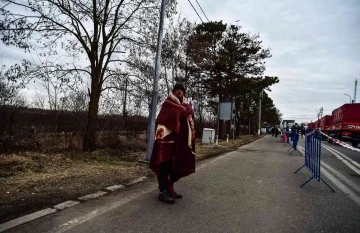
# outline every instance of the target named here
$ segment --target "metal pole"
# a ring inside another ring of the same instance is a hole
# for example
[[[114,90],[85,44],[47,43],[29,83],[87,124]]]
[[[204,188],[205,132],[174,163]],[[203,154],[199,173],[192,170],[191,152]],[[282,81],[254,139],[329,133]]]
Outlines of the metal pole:
[[[322,119],[323,115],[323,107],[321,107],[320,110],[320,116]]]
[[[235,123],[236,123],[235,119],[236,121],[236,113],[235,102],[235,98],[233,98],[233,107],[234,105],[233,111],[235,109],[234,115],[233,118],[233,140],[235,140],[235,136],[234,138],[236,128]]]
[[[343,94],[349,96],[350,100],[350,105],[352,103],[351,100],[351,96],[345,93]]]
[[[354,94],[353,103],[356,103],[356,99],[357,89],[357,78],[355,81],[355,87]]]
[[[147,149],[146,157],[143,159],[146,161],[150,161],[152,153],[153,146],[155,138],[155,120],[157,103],[158,89],[158,82],[160,70],[161,51],[162,47],[163,32],[164,24],[165,11],[166,5],[166,0],[162,0],[161,5],[160,20],[158,33],[157,44],[156,54],[155,61],[155,71],[153,84],[152,99],[151,104],[150,125],[148,134]]]
[[[234,131],[235,125],[234,126],[232,120],[234,116],[233,117],[234,104],[233,106],[234,102],[234,96],[232,99],[231,106],[230,121],[230,134],[232,129],[232,131]]]
[[[234,136],[235,134],[236,127],[235,126],[235,118],[234,116],[233,126],[234,124],[233,133],[233,140],[235,140]]]
[[[263,92],[263,90],[261,90],[259,104],[259,115],[258,130],[258,135],[260,135],[261,129],[260,131],[261,123],[261,103]]]
[[[315,109],[317,113],[318,120],[319,120],[320,114],[318,110],[316,109]]]
[[[218,145],[219,130],[219,124],[220,118],[219,120],[220,116],[220,101],[219,99],[217,114],[217,125],[216,140],[216,145]]]

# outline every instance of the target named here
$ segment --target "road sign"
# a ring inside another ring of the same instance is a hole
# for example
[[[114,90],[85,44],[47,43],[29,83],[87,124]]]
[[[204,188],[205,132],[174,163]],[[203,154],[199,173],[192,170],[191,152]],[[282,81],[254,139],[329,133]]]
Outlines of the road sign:
[[[220,112],[219,117],[220,120],[231,120],[231,102],[222,102],[220,103],[219,112]]]

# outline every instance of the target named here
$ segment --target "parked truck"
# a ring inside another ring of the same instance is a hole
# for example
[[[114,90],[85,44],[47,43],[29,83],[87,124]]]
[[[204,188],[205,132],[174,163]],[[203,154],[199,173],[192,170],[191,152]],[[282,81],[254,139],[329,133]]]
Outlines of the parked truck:
[[[346,104],[336,109],[332,113],[332,117],[331,124],[330,128],[328,132],[331,137],[344,141],[351,142],[352,146],[357,147],[359,143],[360,139],[360,103],[356,103],[352,104]],[[329,143],[333,142],[329,139]]]
[[[330,128],[332,123],[332,115],[327,115],[323,117],[319,120],[319,127],[321,131],[322,132],[328,135],[329,133]],[[325,135],[324,137],[323,135],[323,139],[326,139]]]
[[[315,120],[315,128],[318,129],[320,128],[320,120],[319,118],[316,122]]]
[[[315,128],[315,123],[313,122],[307,124],[307,129],[315,129],[316,127]]]

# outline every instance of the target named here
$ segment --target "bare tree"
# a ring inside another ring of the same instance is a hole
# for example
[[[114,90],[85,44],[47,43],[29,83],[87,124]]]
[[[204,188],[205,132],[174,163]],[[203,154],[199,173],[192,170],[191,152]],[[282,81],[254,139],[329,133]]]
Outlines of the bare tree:
[[[83,151],[90,151],[96,149],[96,124],[100,97],[103,90],[112,87],[106,85],[107,81],[117,74],[112,71],[112,62],[122,62],[116,55],[124,52],[128,44],[137,43],[140,36],[137,30],[140,21],[145,24],[149,21],[157,20],[159,9],[159,0],[2,0],[3,4],[0,8],[0,39],[7,45],[12,45],[23,49],[28,52],[32,50],[42,50],[41,56],[57,55],[61,50],[72,61],[65,60],[50,64],[46,64],[42,67],[33,65],[28,62],[13,67],[14,78],[35,78],[38,71],[44,66],[59,78],[67,78],[71,75],[82,80],[85,77],[89,79],[89,104],[86,130],[83,142]],[[169,0],[168,9],[168,15],[176,11],[176,1]],[[80,62],[80,58],[86,58],[87,66]],[[30,70],[35,71],[32,77]]]
[[[81,90],[73,90],[65,96],[60,98],[60,101],[62,106],[62,110],[66,110],[72,112],[83,112],[87,111],[88,104],[89,100],[89,96],[88,95],[85,91],[80,89]]]
[[[46,107],[46,99],[47,99],[46,95],[45,95],[40,92],[36,91],[35,96],[33,98],[31,105],[36,108],[43,109],[47,108]]]
[[[26,101],[23,95],[21,95],[17,86],[16,83],[9,81],[7,77],[5,75],[5,70],[6,68],[3,64],[0,68],[0,106],[5,107],[22,107],[26,106]]]

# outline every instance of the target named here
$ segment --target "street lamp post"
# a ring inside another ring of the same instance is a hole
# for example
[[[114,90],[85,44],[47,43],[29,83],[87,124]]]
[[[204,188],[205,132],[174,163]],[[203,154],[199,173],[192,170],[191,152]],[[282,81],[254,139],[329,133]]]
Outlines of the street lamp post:
[[[259,112],[258,127],[258,135],[262,134],[261,133],[261,102],[263,95],[263,91],[262,89],[260,93],[259,106]]]
[[[320,115],[319,110],[315,109],[317,113],[318,121],[320,117]]]
[[[157,44],[155,60],[155,70],[153,83],[153,87],[151,105],[150,118],[148,132],[147,148],[147,152],[145,157],[142,162],[149,162],[151,158],[152,151],[155,138],[154,136],[155,134],[155,122],[157,102],[158,92],[158,81],[160,73],[161,51],[162,47],[163,31],[165,18],[166,0],[162,0],[161,2],[160,17],[159,27],[158,31]]]
[[[345,93],[343,94],[349,96],[350,100],[350,103],[352,103],[351,100],[351,96]]]

